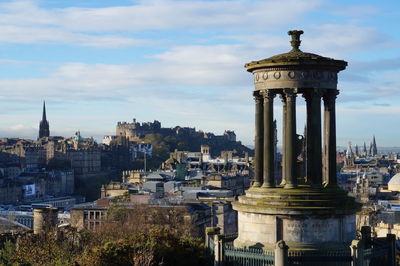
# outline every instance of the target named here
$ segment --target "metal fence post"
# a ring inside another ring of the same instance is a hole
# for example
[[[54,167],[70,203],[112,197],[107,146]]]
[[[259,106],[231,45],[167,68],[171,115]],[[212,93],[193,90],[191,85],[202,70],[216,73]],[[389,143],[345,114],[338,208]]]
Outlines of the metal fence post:
[[[386,240],[388,244],[388,250],[389,248],[388,257],[388,266],[396,266],[396,249],[395,245],[396,237],[394,234],[387,234]]]
[[[350,265],[355,266],[363,266],[364,258],[364,244],[362,240],[354,240],[351,242],[350,249],[351,247],[352,264]]]
[[[288,260],[288,248],[289,248],[283,240],[279,240],[276,244],[275,249],[275,266],[287,266],[289,265]]]
[[[371,247],[371,242],[372,244],[371,235],[371,227],[369,226],[362,226],[361,231],[361,240],[362,240],[364,245],[364,249],[372,248]]]

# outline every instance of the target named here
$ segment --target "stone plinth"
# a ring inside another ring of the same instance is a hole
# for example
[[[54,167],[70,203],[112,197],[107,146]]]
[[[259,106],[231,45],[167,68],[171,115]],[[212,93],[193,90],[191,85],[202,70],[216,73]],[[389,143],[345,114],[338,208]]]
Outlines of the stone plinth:
[[[345,192],[337,188],[315,188],[304,186],[294,189],[286,189],[276,188],[272,189],[258,188],[252,188],[247,191],[246,195],[239,197],[239,201],[233,203],[234,209],[238,211],[238,237],[235,241],[235,247],[261,247],[265,249],[273,249],[277,241],[284,240],[291,249],[310,250],[316,249],[345,248],[355,237],[355,212],[359,206],[355,203],[353,198],[348,197]]]

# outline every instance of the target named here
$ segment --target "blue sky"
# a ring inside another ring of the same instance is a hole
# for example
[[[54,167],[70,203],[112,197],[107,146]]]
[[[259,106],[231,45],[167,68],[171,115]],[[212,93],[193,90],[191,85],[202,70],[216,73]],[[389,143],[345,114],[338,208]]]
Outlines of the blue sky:
[[[364,141],[368,142],[376,135],[378,146],[400,146],[400,64],[400,35],[397,28],[400,23],[400,1],[326,1],[322,0],[236,1],[183,1],[161,0],[126,1],[73,0],[69,1],[53,0],[10,1],[1,0],[0,5],[0,137],[19,137],[36,138],[41,112],[42,101],[46,100],[48,118],[52,135],[72,136],[79,129],[83,136],[100,137],[114,133],[117,121],[131,121],[133,117],[140,121],[158,120],[166,127],[181,125],[221,134],[226,129],[234,130],[239,140],[246,144],[252,144],[254,131],[254,107],[251,93],[253,89],[252,77],[243,67],[247,62],[264,58],[290,50],[288,30],[303,29],[301,50],[348,61],[349,67],[339,75],[339,94],[337,106],[337,142],[344,147],[348,141],[361,145]],[[305,119],[304,100],[298,96],[298,133],[302,133]],[[281,121],[281,107],[276,103],[275,111],[279,126]]]

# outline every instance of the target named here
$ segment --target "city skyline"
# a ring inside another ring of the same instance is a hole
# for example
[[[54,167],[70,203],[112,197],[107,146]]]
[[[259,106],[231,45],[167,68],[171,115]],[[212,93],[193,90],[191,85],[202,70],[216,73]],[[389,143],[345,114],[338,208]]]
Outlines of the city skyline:
[[[337,144],[344,147],[349,140],[354,144],[368,143],[375,134],[379,146],[399,146],[397,118],[400,113],[396,91],[399,87],[399,38],[395,30],[400,4],[395,1],[378,4],[373,1],[352,1],[351,5],[343,1],[140,1],[113,1],[113,5],[102,2],[69,3],[41,0],[37,1],[6,1],[0,4],[0,56],[0,86],[1,112],[0,137],[25,137],[36,139],[41,116],[42,104],[45,99],[51,135],[71,136],[79,129],[85,137],[92,136],[98,139],[105,135],[115,134],[115,126],[118,121],[131,121],[134,117],[141,122],[158,120],[166,127],[187,126],[220,135],[225,130],[234,130],[238,139],[247,145],[253,145],[254,131],[254,105],[250,96],[252,77],[243,67],[244,63],[290,51],[289,38],[280,33],[292,29],[303,29],[301,50],[348,61],[350,66],[339,75],[341,93],[337,105]],[[299,97],[297,133],[302,134],[305,120],[304,98]],[[282,110],[277,106],[275,111],[279,126]]]

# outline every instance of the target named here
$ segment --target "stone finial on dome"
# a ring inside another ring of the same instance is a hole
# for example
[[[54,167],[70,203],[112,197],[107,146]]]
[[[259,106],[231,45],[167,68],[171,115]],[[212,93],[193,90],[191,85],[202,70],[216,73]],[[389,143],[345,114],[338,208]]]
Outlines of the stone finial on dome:
[[[288,31],[288,36],[289,34],[292,38],[290,42],[292,47],[292,51],[300,51],[299,47],[301,43],[300,36],[300,35],[304,33],[302,30],[290,30],[292,31]]]

